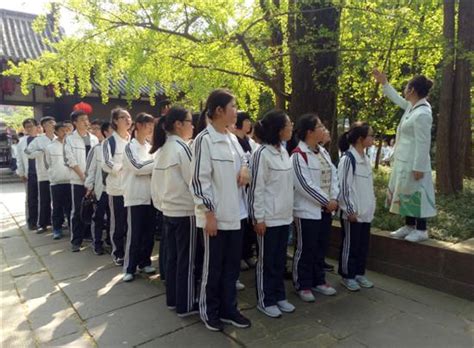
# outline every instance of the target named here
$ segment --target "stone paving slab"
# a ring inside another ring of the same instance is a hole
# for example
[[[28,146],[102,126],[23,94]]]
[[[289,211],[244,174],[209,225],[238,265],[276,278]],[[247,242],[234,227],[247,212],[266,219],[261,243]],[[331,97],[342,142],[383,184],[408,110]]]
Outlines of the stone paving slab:
[[[86,276],[82,276],[64,281],[59,283],[59,285],[68,297],[83,320],[103,314],[123,307],[128,306],[165,293],[165,289],[161,282],[156,286],[151,286],[149,280],[138,276],[133,283],[125,283],[121,281],[122,275],[122,269],[119,267],[113,267],[96,272]]]
[[[38,235],[24,228],[15,228],[14,223],[22,224],[24,197],[20,185],[7,188],[8,206],[5,205],[5,194],[0,196],[0,305],[1,329],[0,346],[11,347],[186,347],[351,347],[449,347],[472,348],[474,344],[474,303],[403,281],[368,271],[368,277],[375,282],[376,288],[350,293],[341,287],[337,274],[328,274],[326,279],[338,289],[338,296],[328,297],[317,294],[315,303],[307,304],[299,300],[290,281],[285,282],[288,300],[296,305],[296,312],[277,319],[268,318],[256,310],[254,270],[242,272],[240,279],[248,288],[238,293],[239,304],[244,314],[252,320],[252,327],[244,331],[227,325],[223,333],[209,332],[197,316],[181,319],[166,307],[164,284],[157,275],[148,278],[140,276],[132,283],[121,283],[121,268],[114,266],[109,255],[97,256],[92,253],[88,242],[80,253],[71,253],[68,237],[54,242],[49,234]],[[158,266],[158,241],[153,251],[153,265]]]
[[[165,300],[165,296],[160,296],[155,298],[130,306],[87,320],[86,325],[89,331],[93,336],[99,347],[131,347],[157,338],[167,333],[173,332],[200,321],[197,316],[181,319],[177,317],[174,311],[167,310]]]
[[[47,342],[82,330],[78,318],[74,311],[68,304],[62,294],[58,293],[54,293],[43,297],[26,301],[27,313],[29,320],[36,336],[40,342]]]
[[[58,255],[57,254],[62,252],[66,253],[70,253],[70,249],[71,245],[69,240],[68,238],[65,238],[58,240],[48,244],[40,246],[34,248],[39,257]]]
[[[42,272],[35,274],[31,275],[17,278],[16,282],[20,296],[20,299],[25,302],[26,301],[39,299],[47,297],[58,292],[58,288],[47,272]]]
[[[101,269],[114,267],[110,255],[104,255],[98,256],[93,254],[92,250],[87,247],[78,252],[73,253],[69,250],[53,255],[42,256],[42,260],[56,281],[60,281],[66,279],[89,274]]]
[[[225,333],[243,345],[249,347],[269,347],[277,345],[282,347],[301,346],[321,346],[335,343],[336,339],[330,336],[330,330],[319,324],[313,319],[308,320],[303,311],[297,310],[293,313],[284,313],[281,318],[270,318],[264,315],[255,309],[242,312],[252,321],[252,328],[247,330],[236,329],[231,326],[226,326]]]
[[[88,335],[83,332],[79,332],[69,335],[50,341],[51,342],[42,343],[39,345],[41,348],[52,347],[75,348],[95,348],[96,346],[94,341]]]
[[[436,329],[427,321],[423,319],[407,313],[400,313],[389,321],[373,325],[370,330],[362,330],[351,336],[358,341],[369,347],[415,347],[439,348],[454,347],[472,347],[474,342],[472,336],[456,334],[450,330],[442,327],[436,327]]]
[[[210,333],[206,328],[198,323],[195,324],[171,333],[167,334],[143,344],[138,345],[139,348],[173,347],[175,348],[204,347],[234,348],[241,347],[238,343],[225,335],[219,333],[215,334]]]

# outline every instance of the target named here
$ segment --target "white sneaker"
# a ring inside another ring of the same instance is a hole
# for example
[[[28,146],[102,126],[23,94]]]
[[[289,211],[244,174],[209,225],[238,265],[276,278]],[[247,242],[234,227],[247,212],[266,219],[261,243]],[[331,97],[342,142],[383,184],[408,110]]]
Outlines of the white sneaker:
[[[313,302],[315,301],[315,297],[314,296],[310,290],[301,290],[297,292],[301,300],[305,302]]]
[[[295,311],[295,306],[290,303],[285,299],[286,300],[279,301],[278,300],[277,305],[280,310],[281,311],[287,313],[291,313]]]
[[[311,289],[314,291],[322,294],[328,296],[332,296],[336,294],[337,292],[335,289],[328,284],[322,284],[324,285],[319,285]]]
[[[282,313],[278,307],[279,306],[274,305],[272,306],[265,307],[257,306],[257,309],[266,315],[272,318],[277,318],[281,317]]]
[[[125,282],[129,282],[133,281],[134,277],[134,275],[129,273],[125,273],[123,276],[122,280]]]
[[[397,230],[390,233],[390,236],[397,239],[403,239],[413,231],[415,230],[413,227],[405,225]]]
[[[374,286],[373,282],[372,282],[366,278],[367,277],[361,275],[357,275],[355,278],[355,279],[360,286],[364,288],[371,288]]]
[[[411,242],[419,242],[424,241],[429,239],[429,237],[427,231],[418,230],[414,229],[409,235],[407,235],[404,239]]]
[[[147,274],[152,274],[156,273],[156,268],[152,266],[146,266],[142,268],[139,268],[139,271],[144,273]]]
[[[245,289],[245,285],[244,284],[239,281],[241,280],[237,280],[236,283],[236,289],[237,291],[241,291]]]

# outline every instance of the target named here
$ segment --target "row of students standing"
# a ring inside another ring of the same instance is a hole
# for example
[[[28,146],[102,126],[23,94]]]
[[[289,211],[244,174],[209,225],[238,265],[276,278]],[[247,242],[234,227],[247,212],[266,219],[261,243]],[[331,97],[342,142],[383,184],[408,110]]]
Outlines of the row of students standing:
[[[259,148],[255,145],[251,156],[231,130],[237,119],[236,99],[228,90],[220,89],[209,94],[201,119],[207,120],[207,125],[189,145],[188,141],[193,134],[192,115],[185,109],[174,107],[156,123],[150,115],[138,114],[132,140],[128,132],[132,123],[130,115],[125,109],[113,109],[111,120],[112,134],[100,143],[98,138],[88,132],[88,116],[79,110],[70,115],[76,130],[64,140],[64,159],[71,173],[71,242],[73,251],[79,251],[88,227],[80,219],[79,206],[83,197],[94,193],[103,209],[92,218],[102,227],[93,228],[94,251],[100,255],[105,207],[103,203],[108,197],[110,238],[114,263],[124,267],[123,281],[133,281],[137,269],[152,274],[151,257],[156,208],[163,212],[167,241],[166,246],[167,306],[181,316],[199,313],[207,328],[219,332],[225,323],[242,328],[250,327],[251,323],[238,309],[236,287],[239,276],[243,237],[252,228],[256,233],[258,244],[258,258],[256,272],[257,309],[272,318],[295,311],[295,306],[287,300],[284,283],[287,244],[290,226],[294,221],[297,239],[293,268],[294,287],[303,301],[314,301],[313,291],[327,295],[334,295],[336,290],[325,281],[324,260],[333,212],[340,208],[344,235],[339,267],[343,285],[352,290],[373,285],[364,276],[370,226],[374,205],[370,162],[364,154],[364,149],[371,145],[371,128],[365,124],[355,124],[341,139],[341,149],[344,153],[337,170],[331,163],[328,153],[319,143],[323,141],[323,127],[316,115],[304,115],[299,120],[297,131],[300,142],[290,156],[282,144],[290,140],[293,132],[293,123],[283,111],[271,111],[255,124],[255,136],[260,142]],[[147,142],[153,132],[153,142]]]

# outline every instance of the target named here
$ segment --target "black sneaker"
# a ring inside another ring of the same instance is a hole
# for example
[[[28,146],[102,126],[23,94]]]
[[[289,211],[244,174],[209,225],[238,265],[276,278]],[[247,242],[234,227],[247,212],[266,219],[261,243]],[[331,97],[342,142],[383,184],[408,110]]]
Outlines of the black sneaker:
[[[114,262],[115,265],[119,266],[123,266],[124,262],[124,259],[122,258],[114,258],[113,262]]]
[[[207,329],[208,329],[211,331],[217,332],[219,331],[223,331],[224,327],[224,324],[218,319],[212,319],[204,321],[204,323]]]
[[[236,327],[241,328],[249,328],[251,325],[251,321],[240,313],[239,312],[231,318],[221,318],[220,321],[224,322],[222,323],[230,324]]]
[[[324,263],[324,271],[329,272],[333,272],[334,270],[334,266],[325,262]]]
[[[104,254],[104,250],[102,246],[98,247],[95,247],[93,250],[94,254],[97,255],[102,255]]]
[[[28,224],[28,229],[33,231],[38,229],[37,225],[35,224]]]
[[[74,243],[71,247],[71,251],[74,252],[79,252],[81,247],[80,245],[74,245]]]

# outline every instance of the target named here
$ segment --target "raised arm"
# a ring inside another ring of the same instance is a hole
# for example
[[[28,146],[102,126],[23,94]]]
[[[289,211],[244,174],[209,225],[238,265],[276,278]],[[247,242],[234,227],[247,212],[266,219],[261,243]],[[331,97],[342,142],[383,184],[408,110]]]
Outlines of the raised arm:
[[[383,86],[383,93],[394,103],[400,107],[405,110],[409,107],[410,107],[410,103],[401,96],[398,93],[389,83],[387,78],[385,74],[376,69],[373,70],[373,75],[376,81]]]

